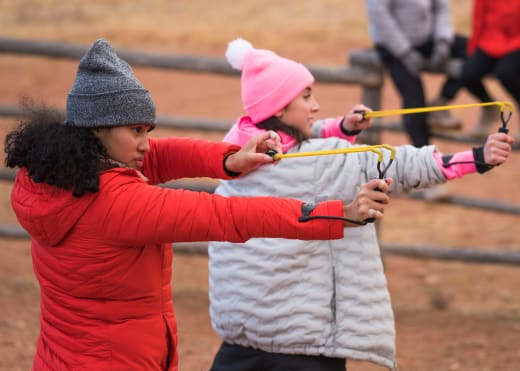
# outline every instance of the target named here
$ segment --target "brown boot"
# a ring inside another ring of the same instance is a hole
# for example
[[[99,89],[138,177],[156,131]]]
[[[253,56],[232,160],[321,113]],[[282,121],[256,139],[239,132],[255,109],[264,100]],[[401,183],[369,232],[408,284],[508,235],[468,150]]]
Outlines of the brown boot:
[[[483,139],[487,137],[489,133],[490,129],[492,125],[500,120],[500,108],[497,106],[483,106],[481,112],[480,119],[473,128],[469,131],[468,135],[476,139]]]
[[[427,123],[432,131],[443,131],[460,130],[462,127],[460,120],[452,116],[448,110],[441,110],[437,111],[429,112],[427,116]],[[437,98],[428,104],[428,106],[443,106],[447,104],[447,100],[443,98]]]

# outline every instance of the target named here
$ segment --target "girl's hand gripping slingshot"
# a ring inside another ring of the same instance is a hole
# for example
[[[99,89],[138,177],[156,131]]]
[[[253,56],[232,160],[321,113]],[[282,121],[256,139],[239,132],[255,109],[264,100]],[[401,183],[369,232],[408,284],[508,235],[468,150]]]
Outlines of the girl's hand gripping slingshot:
[[[500,117],[502,125],[498,128],[498,133],[509,134],[509,129],[507,126],[511,118],[514,108],[513,103],[506,101],[495,101],[491,102],[470,104],[458,105],[450,105],[414,108],[377,111],[355,111],[363,116],[363,119],[379,118],[387,116],[411,114],[463,108],[467,108],[497,105],[500,109]],[[501,164],[507,157],[506,152],[502,147],[512,144],[509,138],[502,137],[495,135],[490,136],[485,145],[481,150],[475,148],[474,161],[453,161],[451,156],[442,159],[444,168],[456,165],[473,163],[477,166],[477,170],[481,173]]]
[[[449,105],[413,108],[376,111],[355,111],[363,116],[363,119],[378,118],[387,116],[423,113],[446,110],[477,107],[498,105],[500,108],[500,114],[502,125],[497,131],[508,134],[509,130],[507,126],[514,110],[514,107],[512,103],[507,101],[495,101],[493,102],[480,103],[457,105]],[[506,115],[506,106],[508,111]]]

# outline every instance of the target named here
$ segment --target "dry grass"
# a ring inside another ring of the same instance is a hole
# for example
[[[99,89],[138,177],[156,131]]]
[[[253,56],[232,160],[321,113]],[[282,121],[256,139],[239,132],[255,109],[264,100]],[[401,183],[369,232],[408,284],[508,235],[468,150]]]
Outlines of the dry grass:
[[[275,50],[286,56],[300,59],[306,63],[343,64],[349,48],[370,46],[363,0],[282,1],[182,0],[89,0],[0,0],[0,20],[2,36],[63,41],[88,45],[97,37],[106,37],[117,48],[147,49],[152,51],[223,56],[227,42],[238,36],[248,39],[256,46]],[[398,358],[402,370],[516,370],[520,361],[518,354],[520,295],[516,287],[520,273],[515,267],[456,263],[388,257],[385,261],[389,286],[396,315]],[[387,242],[510,249],[518,249],[517,217],[439,205],[424,204],[404,199],[393,199],[381,227],[382,241]],[[30,368],[38,329],[38,288],[31,267],[29,242],[2,239],[3,257],[0,265],[0,306],[4,311],[0,323],[0,370],[24,370]],[[138,77],[152,92],[160,114],[227,119],[232,119],[241,113],[238,79],[146,69],[137,69]],[[209,323],[207,289],[207,257],[179,255],[175,257],[173,285],[179,323],[181,371],[206,370],[220,342]],[[52,106],[62,107],[74,77],[76,62],[0,55],[0,103],[15,104],[21,95],[27,94]],[[449,190],[455,194],[519,203],[517,167],[520,154],[516,153],[512,160],[483,177],[473,175],[449,184]],[[324,117],[341,112],[359,100],[359,87],[329,86],[318,85],[316,89]],[[471,0],[451,1],[456,29],[464,34],[469,30]],[[9,201],[10,182],[0,185],[0,223],[16,223]],[[390,83],[386,83],[383,92],[383,109],[399,107],[399,99]],[[349,371],[383,370],[373,365],[350,362]],[[463,117],[466,127],[474,122],[478,110],[455,113]],[[440,79],[430,76],[426,88],[429,95],[436,94]],[[445,153],[468,148],[457,144],[438,143]],[[401,145],[405,140],[403,136],[385,135],[384,142]],[[467,95],[460,94],[456,103],[471,103]],[[500,99],[507,98],[492,82],[492,88]],[[4,136],[6,120],[0,120],[0,137]],[[166,131],[156,130],[153,135],[168,135]],[[210,138],[219,141],[219,134]],[[184,132],[178,135],[198,135]]]
[[[46,39],[88,44],[95,38],[104,37],[121,47],[134,47],[158,50],[221,55],[228,41],[239,36],[249,39],[257,46],[283,51],[288,56],[310,56],[317,61],[330,60],[344,62],[345,49],[370,45],[365,8],[362,1],[327,0],[317,1],[286,0],[281,3],[277,0],[251,1],[217,0],[200,0],[180,1],[164,0],[144,1],[112,0],[108,1],[98,0],[83,1],[75,0],[2,0],[0,4],[0,22],[5,36]],[[453,3],[453,13],[457,30],[466,33],[469,28],[469,12],[471,0],[460,0]]]

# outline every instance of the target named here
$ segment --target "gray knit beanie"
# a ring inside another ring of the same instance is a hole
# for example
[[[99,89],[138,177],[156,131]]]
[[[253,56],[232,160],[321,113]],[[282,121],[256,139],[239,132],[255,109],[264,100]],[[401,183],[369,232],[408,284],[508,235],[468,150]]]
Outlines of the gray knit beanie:
[[[155,107],[150,94],[138,81],[128,63],[118,57],[111,45],[105,39],[98,39],[89,49],[80,61],[72,89],[68,95],[66,104],[67,124],[79,127],[112,127],[133,124],[149,124],[155,126]]]

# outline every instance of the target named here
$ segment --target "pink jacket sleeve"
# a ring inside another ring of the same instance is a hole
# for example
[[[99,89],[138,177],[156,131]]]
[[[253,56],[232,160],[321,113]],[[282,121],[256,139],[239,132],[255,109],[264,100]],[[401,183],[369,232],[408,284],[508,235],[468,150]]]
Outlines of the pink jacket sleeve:
[[[351,143],[354,143],[357,137],[357,135],[350,136],[345,134],[341,129],[341,125],[345,117],[341,116],[336,118],[327,120],[322,126],[321,131],[321,137],[324,138],[333,137],[342,138],[347,140]]]
[[[473,153],[470,149],[469,151],[459,152],[454,154],[447,162],[443,160],[443,156],[439,151],[435,151],[433,155],[443,174],[447,180],[451,180],[456,178],[460,178],[467,174],[471,173],[475,173],[477,171],[474,157]]]

